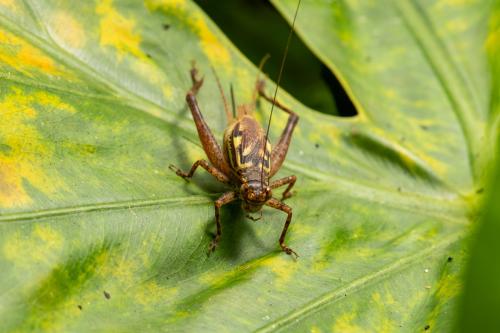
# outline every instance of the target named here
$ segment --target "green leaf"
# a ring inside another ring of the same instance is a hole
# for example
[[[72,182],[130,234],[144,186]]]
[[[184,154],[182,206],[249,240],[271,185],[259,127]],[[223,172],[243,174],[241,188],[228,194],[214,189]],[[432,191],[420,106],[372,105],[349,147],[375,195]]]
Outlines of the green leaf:
[[[497,135],[496,167],[491,172],[491,178],[484,189],[488,196],[486,203],[481,211],[481,223],[471,240],[471,258],[467,266],[465,277],[465,286],[459,310],[459,318],[454,327],[456,331],[465,332],[477,331],[486,332],[494,332],[500,330],[500,319],[497,314],[500,309],[500,266],[491,261],[493,255],[500,252],[500,244],[497,239],[500,232],[500,209],[498,202],[500,195],[500,133],[498,129],[493,135]],[[500,2],[496,1],[496,15],[490,22],[491,35],[488,46],[496,52],[491,53],[491,62],[494,73],[500,73],[500,59],[499,55],[500,47]],[[494,114],[491,120],[498,122],[500,111],[500,75],[496,74],[492,79],[492,86],[491,103]]]
[[[497,332],[500,328],[500,321],[498,317],[498,312],[500,308],[500,284],[498,283],[500,275],[500,267],[492,261],[492,257],[500,251],[500,245],[498,241],[498,236],[500,233],[500,208],[497,201],[500,197],[500,165],[499,161],[500,151],[497,155],[497,166],[488,189],[489,194],[487,204],[484,208],[484,212],[481,220],[481,224],[477,231],[476,237],[472,238],[473,242],[471,259],[467,266],[464,291],[461,303],[459,317],[454,328],[460,332],[470,332],[474,331],[489,332]]]
[[[492,156],[489,137],[498,131],[498,113],[489,102],[494,75],[487,62],[498,54],[499,34],[494,23],[500,16],[489,1],[391,2],[348,2],[304,1],[296,28],[307,45],[340,79],[359,111],[358,117],[347,119],[320,114],[303,106],[282,90],[278,97],[301,116],[286,162],[279,175],[297,174],[297,194],[287,202],[295,211],[286,242],[301,255],[297,262],[279,250],[277,242],[285,217],[282,212],[265,209],[262,222],[248,221],[237,203],[224,208],[222,241],[214,256],[205,255],[213,232],[213,201],[225,189],[202,172],[188,184],[167,169],[170,163],[186,168],[204,155],[183,97],[190,85],[188,72],[193,59],[206,78],[198,100],[204,116],[218,138],[226,126],[222,102],[210,66],[215,68],[225,89],[232,81],[238,103],[250,102],[257,71],[196,6],[184,0],[65,2],[44,0],[0,1],[0,269],[0,331],[252,331],[418,331],[427,325],[439,332],[450,328],[462,283],[460,275],[466,255],[464,245],[481,196],[482,168]],[[272,138],[275,143],[287,117],[277,109],[273,117]],[[275,5],[289,18],[296,1],[276,1]],[[255,115],[263,124],[268,115],[269,104],[262,101]]]

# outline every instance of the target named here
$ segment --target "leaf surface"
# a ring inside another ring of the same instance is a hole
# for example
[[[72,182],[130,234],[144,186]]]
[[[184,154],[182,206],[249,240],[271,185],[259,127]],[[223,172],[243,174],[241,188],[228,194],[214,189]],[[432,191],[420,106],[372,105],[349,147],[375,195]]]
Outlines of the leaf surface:
[[[223,240],[213,257],[205,255],[213,230],[213,201],[226,189],[201,172],[188,184],[167,169],[170,163],[186,168],[204,156],[183,97],[191,84],[188,73],[192,59],[206,78],[198,100],[204,116],[219,139],[226,125],[222,101],[210,66],[216,69],[224,88],[233,82],[238,103],[250,102],[257,71],[193,3],[186,1],[103,1],[99,2],[0,1],[0,268],[0,331],[273,331],[361,331],[365,330],[416,331],[428,325],[437,331],[449,329],[461,285],[460,275],[466,255],[463,244],[475,215],[482,160],[488,161],[490,149],[482,149],[495,128],[487,124],[497,113],[489,107],[492,73],[487,61],[497,49],[498,31],[488,28],[488,20],[498,20],[498,11],[490,11],[490,2],[396,2],[384,5],[378,3],[305,1],[299,14],[298,33],[315,53],[341,79],[360,115],[349,119],[326,116],[306,108],[282,91],[278,97],[301,116],[286,162],[278,176],[297,174],[297,195],[289,200],[295,215],[286,242],[301,255],[297,262],[279,251],[277,242],[286,215],[266,208],[262,222],[247,221],[238,204],[223,208]],[[270,135],[275,143],[287,117],[276,109]],[[295,1],[275,1],[276,7],[289,18]],[[255,115],[264,124],[269,104],[261,100]]]

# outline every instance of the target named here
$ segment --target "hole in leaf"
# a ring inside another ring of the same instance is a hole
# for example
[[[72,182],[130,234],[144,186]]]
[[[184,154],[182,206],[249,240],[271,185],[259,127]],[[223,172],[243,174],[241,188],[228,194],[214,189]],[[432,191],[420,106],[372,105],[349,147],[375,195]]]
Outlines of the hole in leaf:
[[[228,1],[206,0],[194,0],[205,11],[224,33],[242,52],[249,59],[257,66],[266,54],[272,55],[265,66],[264,71],[272,80],[277,81],[280,66],[290,27],[286,21],[267,0],[236,0]],[[338,80],[326,66],[325,67],[295,34],[292,39],[283,74],[281,85],[288,92],[307,106],[323,113],[347,117],[357,115],[356,109]]]

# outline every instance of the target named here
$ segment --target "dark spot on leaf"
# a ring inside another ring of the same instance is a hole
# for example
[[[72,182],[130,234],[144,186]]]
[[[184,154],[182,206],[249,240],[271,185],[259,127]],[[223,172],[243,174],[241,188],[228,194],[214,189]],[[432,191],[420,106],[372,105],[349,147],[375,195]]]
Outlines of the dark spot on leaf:
[[[319,148],[319,144],[317,142],[315,145],[315,148]]]
[[[480,189],[476,190],[476,193],[479,194],[484,192],[484,188],[478,188]]]
[[[82,305],[77,305],[78,309],[81,310],[83,309]]]
[[[429,129],[428,126],[424,125],[420,125],[420,128],[423,130],[427,131]]]
[[[168,30],[170,28],[170,24],[164,23],[162,26],[162,27],[164,30]]]
[[[449,256],[447,259],[447,262],[452,262],[453,261],[453,257]]]
[[[151,54],[147,53],[146,54],[147,58],[151,58],[150,59],[152,58]]]
[[[424,328],[424,330],[429,330],[430,329],[430,325],[426,325]]]
[[[401,187],[399,187],[397,188],[398,192],[401,192],[402,191]]]
[[[10,152],[12,149],[9,145],[5,144],[0,144],[0,152],[6,154],[10,153]]]
[[[105,298],[109,300],[111,297],[110,293],[106,292],[108,291],[103,291],[103,295],[104,293]]]
[[[81,153],[85,155],[95,154],[97,150],[97,148],[95,145],[89,144],[83,144],[77,147],[81,149]]]

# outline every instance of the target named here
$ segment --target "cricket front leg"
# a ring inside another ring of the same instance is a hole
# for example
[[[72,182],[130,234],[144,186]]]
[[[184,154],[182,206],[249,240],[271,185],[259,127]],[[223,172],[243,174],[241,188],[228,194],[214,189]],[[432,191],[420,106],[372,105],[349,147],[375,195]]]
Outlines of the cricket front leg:
[[[230,179],[226,175],[216,168],[210,165],[207,161],[203,160],[197,160],[192,166],[189,172],[184,172],[178,168],[173,165],[169,165],[169,168],[173,171],[179,176],[187,180],[193,177],[195,170],[200,166],[213,176],[219,181],[223,183],[230,184]]]
[[[278,101],[274,99],[267,95],[264,89],[264,81],[260,80],[257,87],[260,96],[272,103],[290,115],[286,125],[282,133],[278,143],[273,149],[271,155],[272,164],[270,172],[269,177],[271,177],[277,173],[285,159],[291,140],[294,129],[299,119],[298,115],[287,107],[282,104]]]
[[[216,233],[215,237],[210,244],[208,254],[214,252],[216,248],[221,237],[222,231],[222,227],[220,221],[220,208],[224,205],[233,201],[236,199],[236,193],[232,191],[230,192],[226,192],[214,202],[215,211]]]
[[[282,201],[292,196],[292,194],[291,190],[295,183],[297,179],[296,175],[292,175],[284,178],[282,178],[272,182],[270,185],[272,189],[274,189],[288,184],[287,188],[285,190],[282,195]]]
[[[287,231],[292,219],[292,208],[289,206],[285,204],[274,198],[272,198],[265,204],[269,206],[287,213],[287,218],[281,234],[279,240],[279,242],[281,249],[289,255],[295,255],[295,257],[298,257],[298,254],[293,250],[287,246],[284,243]]]
[[[230,174],[230,168],[224,157],[223,153],[218,143],[214,137],[210,129],[204,119],[199,108],[196,98],[196,95],[203,83],[203,79],[197,80],[197,71],[193,63],[193,67],[191,70],[191,77],[193,84],[191,88],[187,93],[186,100],[192,114],[197,130],[200,141],[209,160],[216,168],[226,174]]]

